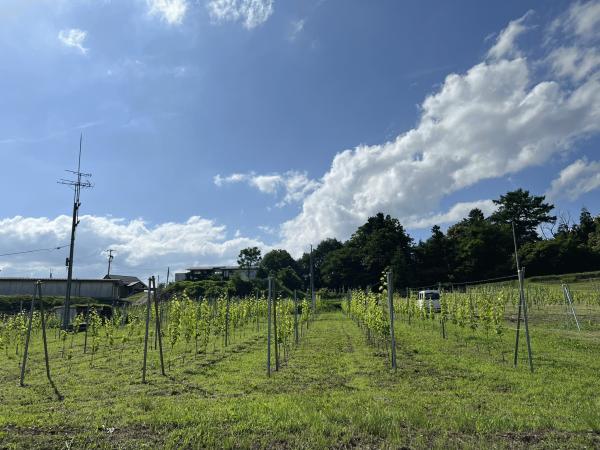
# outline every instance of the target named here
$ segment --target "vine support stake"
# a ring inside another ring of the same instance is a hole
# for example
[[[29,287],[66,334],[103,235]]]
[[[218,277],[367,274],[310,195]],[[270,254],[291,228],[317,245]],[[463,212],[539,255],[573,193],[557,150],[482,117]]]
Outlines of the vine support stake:
[[[229,321],[230,301],[230,293],[228,290],[226,300],[225,322],[225,340],[224,344],[226,348],[227,347],[229,343]]]
[[[270,378],[271,372],[271,325],[272,293],[272,279],[270,275],[268,278],[268,297],[267,302],[268,300],[267,310],[268,308],[267,315],[268,317],[267,322],[268,326],[267,341],[267,374]]]
[[[562,287],[563,291],[568,307],[570,307],[571,312],[575,320],[576,325],[578,329],[578,331],[581,331],[580,325],[575,311],[571,295],[570,290],[567,284],[562,284]]]
[[[297,292],[298,291],[294,290],[294,327],[295,339],[295,343],[297,346],[299,342],[298,323],[298,311],[297,296]]]
[[[164,364],[163,351],[162,341],[160,317],[159,309],[160,289],[160,285],[157,289],[156,282],[153,275],[152,280],[154,291],[154,299],[155,311],[156,329],[156,333],[158,337],[158,343],[160,359],[161,369],[161,375],[166,376]]]
[[[32,325],[34,306],[34,304],[37,292],[37,286],[35,286],[31,301],[29,314],[28,317],[28,326],[27,330],[22,363],[21,365],[20,378],[20,386],[24,388],[24,380],[25,376],[26,364],[28,356],[28,351],[29,347]]]
[[[518,255],[518,249],[514,221],[512,223],[512,230],[515,253],[515,257],[517,269],[519,285],[519,304],[517,322],[514,358],[514,366],[517,367],[520,330],[521,312],[523,315],[527,347],[528,353],[529,365],[531,373],[534,372],[532,352],[530,340],[530,336],[528,324],[528,315],[527,302],[524,290],[524,268],[520,267]]]
[[[46,328],[45,317],[45,313],[43,304],[42,291],[42,287],[41,289],[42,282],[38,280],[36,284],[36,288],[40,305],[40,311],[42,332],[42,336],[44,352],[45,363],[46,373],[48,380],[52,383],[50,371],[49,358],[47,344]]]
[[[524,320],[526,337],[528,354],[529,364],[531,373],[534,372],[532,351],[530,339],[530,334],[528,324],[528,308],[527,301],[524,291],[523,294],[523,304]],[[525,268],[521,268],[521,287],[524,283],[524,274]]]
[[[273,322],[275,341],[275,370],[278,371],[280,366],[279,355],[279,346],[277,328],[277,294],[275,289],[272,296],[273,302]]]
[[[259,293],[257,289],[256,294],[256,319],[257,333],[261,332],[260,331],[259,319],[260,314],[259,303]]]
[[[29,319],[23,358],[20,375],[20,387],[25,387],[24,381],[31,333],[35,302],[36,296],[39,300],[40,304],[40,314],[44,355],[46,373],[47,377],[52,385],[52,381],[50,371],[49,358],[47,344],[46,327],[41,285],[42,284],[40,280],[38,280],[35,285],[30,308]]]
[[[314,313],[316,313],[316,298],[314,290],[314,271],[313,252],[313,248],[311,243],[310,248],[310,282],[311,302],[312,308]]]
[[[84,333],[84,354],[88,353],[87,352],[88,331],[89,327],[89,321],[90,311],[89,304],[88,302],[86,309],[86,325]]]
[[[396,358],[396,345],[394,327],[394,316],[393,293],[393,281],[392,270],[390,269],[387,274],[387,287],[388,301],[389,313],[390,325],[391,347],[391,361],[392,367],[395,371],[397,369]]]
[[[142,383],[146,382],[147,353],[148,343],[149,326],[150,316],[151,294],[152,278],[149,278],[148,283],[148,290],[146,310],[145,327],[144,347],[143,358],[142,379]]]
[[[350,289],[349,288],[346,294],[347,309],[346,312],[348,317],[351,317],[350,311],[351,307],[351,300],[352,294]]]

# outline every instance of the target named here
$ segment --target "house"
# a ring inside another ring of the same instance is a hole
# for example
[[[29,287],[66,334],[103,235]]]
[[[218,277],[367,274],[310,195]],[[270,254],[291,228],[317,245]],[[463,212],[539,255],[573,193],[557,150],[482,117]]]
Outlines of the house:
[[[221,280],[228,280],[238,275],[243,280],[255,279],[257,275],[258,267],[242,268],[239,266],[204,266],[202,267],[193,267],[186,269],[188,272],[175,274],[175,281],[199,281],[214,278]]]
[[[148,287],[138,278],[134,276],[112,275],[107,275],[102,279],[107,280],[113,280],[119,282],[119,294],[121,298],[125,298],[140,292],[144,292]]]

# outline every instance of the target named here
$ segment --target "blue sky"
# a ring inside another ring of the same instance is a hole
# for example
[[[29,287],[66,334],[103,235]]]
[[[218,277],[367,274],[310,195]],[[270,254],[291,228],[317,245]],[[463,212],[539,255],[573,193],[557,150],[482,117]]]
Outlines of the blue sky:
[[[76,258],[78,276],[99,276],[105,271],[105,248],[116,248],[115,271],[146,275],[193,265],[233,262],[241,248],[250,245],[287,248],[296,255],[325,237],[345,238],[369,216],[381,210],[399,217],[415,238],[426,238],[432,224],[449,225],[477,206],[490,213],[493,199],[517,186],[548,194],[562,215],[576,218],[583,204],[598,215],[600,104],[600,2],[526,1],[493,2],[301,0],[123,0],[119,1],[5,0],[0,6],[0,152],[4,169],[0,185],[5,194],[0,219],[0,253],[50,247],[68,242],[71,193],[55,181],[74,167],[80,132],[84,137],[83,171],[93,172],[94,189],[83,192]],[[66,250],[0,259],[3,276],[43,276],[51,269],[63,276]]]

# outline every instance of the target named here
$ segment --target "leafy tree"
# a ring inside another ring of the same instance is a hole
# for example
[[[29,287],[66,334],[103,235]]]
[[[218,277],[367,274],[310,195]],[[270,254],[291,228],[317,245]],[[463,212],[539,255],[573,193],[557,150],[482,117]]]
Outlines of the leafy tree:
[[[247,269],[248,278],[250,278],[250,268],[258,266],[261,260],[261,250],[257,247],[248,247],[240,251],[237,261],[238,265],[242,268]]]
[[[542,224],[547,223],[555,223],[556,217],[549,214],[554,209],[554,205],[545,202],[545,196],[533,196],[526,190],[518,189],[500,196],[499,200],[493,200],[498,207],[497,211],[492,214],[490,218],[491,222],[497,224],[510,224],[514,222],[515,230],[519,244],[527,242],[532,242],[540,239],[537,232],[537,228]]]
[[[594,222],[594,219],[588,209],[584,207],[581,211],[579,224],[576,228],[578,237],[581,243],[587,244],[591,234],[596,230],[596,226]]]
[[[600,254],[600,218],[596,218],[595,222],[596,224],[596,228],[594,232],[590,233],[588,243],[591,250],[599,254]]]
[[[237,295],[241,297],[250,295],[256,289],[252,281],[242,279],[238,274],[229,280],[229,284],[230,290],[232,294]]]
[[[327,254],[321,266],[320,271],[321,280],[326,287],[333,289],[338,289],[344,287],[365,287],[368,283],[368,279],[362,269],[360,254],[348,245],[344,246]]]
[[[540,275],[587,271],[600,269],[600,252],[596,252],[593,248],[581,244],[576,232],[568,234],[561,234],[552,239],[545,240],[527,243],[523,246],[521,254],[521,261],[526,270],[526,275]]]
[[[313,250],[313,266],[315,281],[314,279],[315,288],[321,287],[324,284],[321,271],[326,258],[330,253],[343,247],[343,245],[339,240],[332,238],[327,238],[320,242]],[[310,253],[304,253],[297,263],[299,274],[300,276],[309,282],[310,266]]]
[[[295,271],[290,267],[285,267],[277,271],[276,277],[278,281],[290,291],[292,291],[295,289],[300,289],[302,286],[302,281]]]
[[[424,242],[419,242],[415,249],[415,257],[417,265],[417,272],[418,280],[417,284],[422,285],[430,285],[442,281],[448,280],[451,273],[451,259],[453,255],[452,250],[451,243],[441,230],[440,226],[436,225],[431,230],[432,236]]]
[[[260,263],[258,277],[265,278],[271,273],[277,274],[281,269],[288,267],[295,271],[297,270],[296,262],[286,250],[280,249],[275,249],[265,254]]]
[[[373,286],[378,283],[382,272],[391,265],[397,275],[402,271],[406,271],[412,264],[412,239],[406,232],[398,220],[379,212],[376,216],[370,217],[364,225],[360,226],[347,243],[350,249],[357,253],[360,259],[361,269],[364,275],[358,280],[363,285],[368,284]]]
[[[447,234],[452,246],[454,257],[452,271],[453,278],[458,281],[474,280],[506,275],[512,268],[512,237],[509,225],[501,223],[493,223],[485,219],[481,210],[473,209],[467,218],[449,228]]]

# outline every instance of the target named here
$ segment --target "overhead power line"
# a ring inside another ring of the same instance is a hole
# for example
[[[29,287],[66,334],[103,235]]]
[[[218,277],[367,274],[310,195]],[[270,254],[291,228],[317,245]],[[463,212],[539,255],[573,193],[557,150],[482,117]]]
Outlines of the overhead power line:
[[[39,252],[50,251],[54,251],[59,250],[65,248],[69,246],[69,244],[50,248],[38,249],[23,251],[14,252],[2,254],[0,254],[0,257],[19,255]]]

